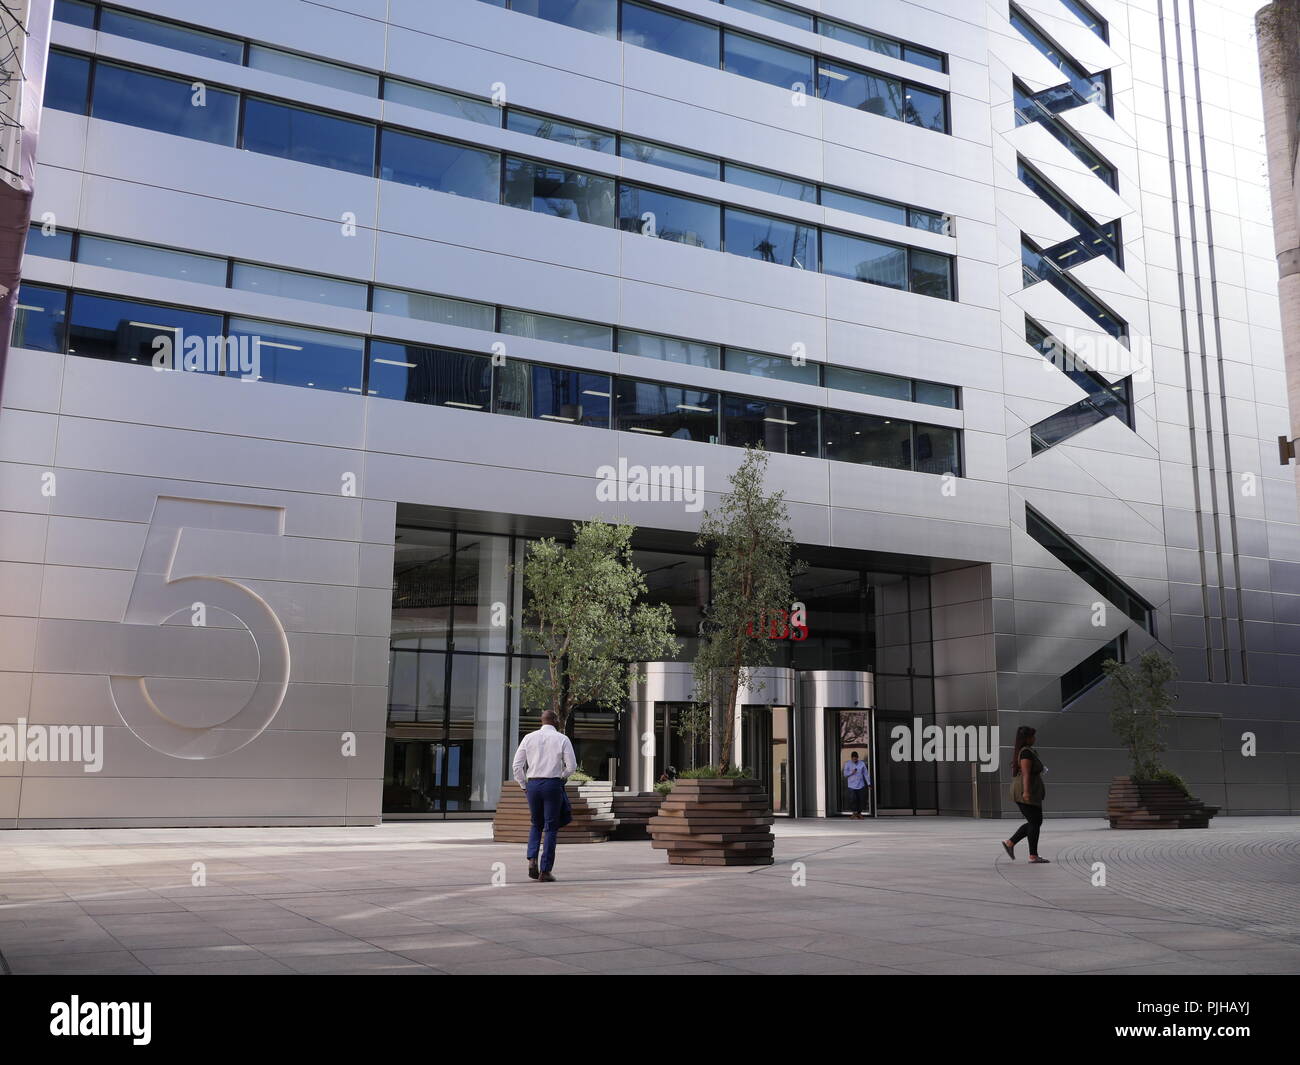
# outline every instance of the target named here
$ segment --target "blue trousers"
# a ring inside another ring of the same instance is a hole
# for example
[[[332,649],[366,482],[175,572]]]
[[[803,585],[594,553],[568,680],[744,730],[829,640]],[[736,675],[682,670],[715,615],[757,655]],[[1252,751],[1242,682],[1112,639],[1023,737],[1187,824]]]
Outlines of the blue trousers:
[[[547,872],[552,870],[564,795],[564,781],[557,778],[540,778],[526,780],[526,790],[531,818],[531,825],[527,853],[528,860],[536,859],[541,845],[540,871]]]

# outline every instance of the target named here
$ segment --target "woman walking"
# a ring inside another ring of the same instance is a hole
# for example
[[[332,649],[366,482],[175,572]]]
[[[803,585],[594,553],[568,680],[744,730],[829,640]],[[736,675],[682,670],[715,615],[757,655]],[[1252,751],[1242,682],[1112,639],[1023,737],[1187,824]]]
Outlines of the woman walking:
[[[1049,864],[1048,860],[1038,856],[1038,844],[1043,815],[1042,806],[1045,796],[1045,787],[1042,780],[1043,765],[1033,746],[1036,736],[1035,730],[1028,726],[1019,726],[1015,737],[1010,794],[1027,820],[1010,839],[1001,843],[1010,859],[1015,860],[1014,847],[1022,839],[1028,836],[1030,864]]]

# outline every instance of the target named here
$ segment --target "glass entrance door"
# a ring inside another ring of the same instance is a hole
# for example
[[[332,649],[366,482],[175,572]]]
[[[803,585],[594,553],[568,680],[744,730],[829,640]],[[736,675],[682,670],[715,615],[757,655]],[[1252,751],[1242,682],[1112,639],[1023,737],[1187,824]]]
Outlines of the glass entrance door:
[[[872,729],[873,711],[863,709],[828,709],[826,725],[827,747],[826,753],[827,797],[827,816],[838,816],[850,813],[853,809],[852,798],[844,772],[844,765],[850,762],[854,752],[866,763],[872,782],[866,789],[863,805],[863,813],[872,817],[876,811],[875,762],[873,758]]]
[[[742,763],[764,786],[770,797],[774,814],[790,816],[792,791],[791,766],[792,708],[781,706],[745,706],[742,710]]]

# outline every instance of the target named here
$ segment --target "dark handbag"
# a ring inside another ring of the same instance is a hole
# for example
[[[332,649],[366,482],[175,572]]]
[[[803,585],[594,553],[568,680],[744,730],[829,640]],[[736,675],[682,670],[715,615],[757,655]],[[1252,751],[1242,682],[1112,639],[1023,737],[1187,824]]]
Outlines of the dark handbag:
[[[561,807],[557,824],[557,828],[563,828],[572,823],[573,819],[572,808],[567,791],[567,786],[562,784],[561,797]]]

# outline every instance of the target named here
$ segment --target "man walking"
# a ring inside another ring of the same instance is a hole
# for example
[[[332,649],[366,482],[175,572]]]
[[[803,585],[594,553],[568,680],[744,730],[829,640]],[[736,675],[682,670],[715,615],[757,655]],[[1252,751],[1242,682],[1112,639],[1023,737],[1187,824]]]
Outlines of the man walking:
[[[513,777],[526,792],[530,810],[531,824],[527,855],[529,878],[543,882],[552,882],[556,879],[551,872],[554,862],[557,834],[565,801],[565,781],[576,769],[576,758],[570,738],[558,731],[559,718],[555,712],[548,710],[543,713],[541,728],[525,736],[519,746],[512,763]],[[541,847],[539,868],[539,842]]]
[[[863,808],[866,789],[870,782],[869,772],[865,761],[860,759],[857,751],[853,751],[849,762],[845,763],[843,771],[848,786],[853,819],[859,820],[863,819]]]

